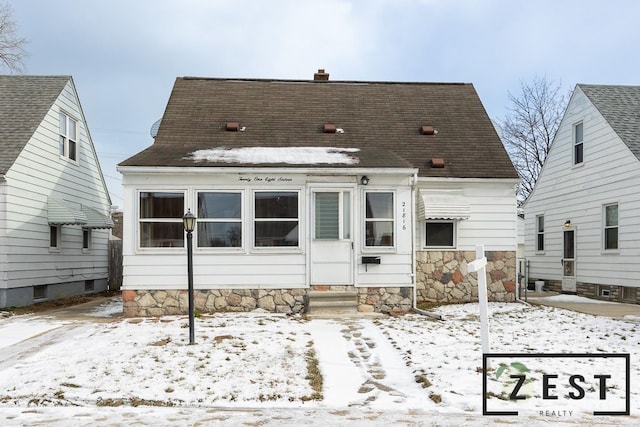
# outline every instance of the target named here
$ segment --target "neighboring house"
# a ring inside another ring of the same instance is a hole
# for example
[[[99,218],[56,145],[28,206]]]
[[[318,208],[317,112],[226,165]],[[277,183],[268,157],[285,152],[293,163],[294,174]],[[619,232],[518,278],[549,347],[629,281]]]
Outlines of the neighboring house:
[[[640,146],[640,86],[579,85],[575,88],[536,185],[525,206],[526,230],[526,256],[529,261],[529,280],[545,280],[548,289],[608,300],[638,302],[637,290],[640,285]]]
[[[112,223],[109,217],[110,200],[72,78],[68,76],[40,76],[0,75],[0,307],[22,306],[41,301],[100,291],[107,289],[108,237]]]
[[[205,311],[263,309],[282,312],[302,312],[327,292],[351,295],[358,311],[392,312],[410,310],[417,301],[477,301],[477,275],[467,273],[467,263],[475,259],[475,246],[482,243],[487,251],[490,298],[513,301],[516,248],[516,173],[472,85],[346,81],[328,81],[328,74],[321,70],[310,81],[289,80],[177,78],[153,145],[119,165],[124,187],[124,303],[127,316],[185,313],[187,280],[185,238],[181,218],[188,209],[199,217],[194,236],[195,307]]]

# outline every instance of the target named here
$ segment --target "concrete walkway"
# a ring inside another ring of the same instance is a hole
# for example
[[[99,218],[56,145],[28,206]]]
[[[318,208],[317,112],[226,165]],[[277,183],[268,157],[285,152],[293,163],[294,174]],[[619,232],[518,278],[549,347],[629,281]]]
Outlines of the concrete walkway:
[[[528,292],[526,302],[533,304],[555,307],[574,311],[594,315],[615,318],[635,318],[640,321],[640,304],[629,304],[591,299],[584,297],[579,297],[572,295],[562,295],[555,292],[544,292],[538,293],[532,292]],[[524,294],[521,299],[525,301]]]

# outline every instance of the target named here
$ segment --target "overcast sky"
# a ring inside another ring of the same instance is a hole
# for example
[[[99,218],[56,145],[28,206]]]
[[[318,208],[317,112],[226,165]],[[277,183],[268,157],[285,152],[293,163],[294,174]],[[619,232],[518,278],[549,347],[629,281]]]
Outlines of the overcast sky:
[[[325,68],[332,80],[415,81],[426,82],[472,82],[491,118],[500,121],[509,107],[508,93],[519,94],[520,83],[541,75],[570,89],[577,83],[606,84],[640,84],[640,0],[623,0],[239,0],[0,0],[11,5],[19,34],[28,40],[25,75],[71,75],[73,77],[114,205],[122,206],[121,176],[116,170],[116,164],[152,144],[149,128],[162,115],[175,79],[179,76],[310,79],[318,68]]]

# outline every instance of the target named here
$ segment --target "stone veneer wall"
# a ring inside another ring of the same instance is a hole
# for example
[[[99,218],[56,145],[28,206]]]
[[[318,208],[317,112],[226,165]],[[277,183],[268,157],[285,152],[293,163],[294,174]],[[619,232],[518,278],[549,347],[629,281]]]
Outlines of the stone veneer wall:
[[[306,312],[308,289],[269,289],[265,290],[247,289],[213,289],[211,290],[194,290],[194,309],[203,312],[248,312],[259,308],[272,312],[294,314]],[[184,314],[188,313],[188,292],[184,290],[123,290],[124,317],[141,317]],[[352,291],[357,294],[357,303],[358,311],[363,312],[397,313],[410,311],[412,307],[412,288],[408,287],[400,288],[393,287],[379,288],[355,288],[351,286],[314,286],[312,290],[335,291],[339,292]]]
[[[475,251],[422,251],[417,253],[416,266],[416,283],[417,303],[426,302],[469,302],[478,300],[477,274],[468,274],[467,265],[476,258]],[[490,301],[507,302],[515,302],[516,251],[486,251],[487,263],[486,269],[488,298]]]
[[[270,312],[285,313],[300,313],[304,311],[307,291],[306,289],[213,289],[209,290],[194,290],[194,309],[203,312],[247,312],[260,308]],[[188,314],[188,292],[184,290],[123,290],[124,317],[138,317]]]
[[[413,304],[413,292],[411,287],[387,287],[383,288],[377,287],[368,287],[366,288],[356,288],[358,309],[359,312],[371,312],[391,314],[400,313],[405,313],[411,311]]]

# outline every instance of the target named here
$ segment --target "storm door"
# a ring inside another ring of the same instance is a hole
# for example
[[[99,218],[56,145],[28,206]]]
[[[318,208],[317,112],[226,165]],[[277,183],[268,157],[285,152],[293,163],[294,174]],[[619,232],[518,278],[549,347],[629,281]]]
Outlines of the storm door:
[[[575,229],[563,230],[563,256],[562,263],[563,267],[562,288],[562,292],[576,292],[576,236]]]
[[[353,284],[353,266],[352,195],[352,189],[317,189],[312,191],[312,216],[311,239],[311,285],[348,285]]]

